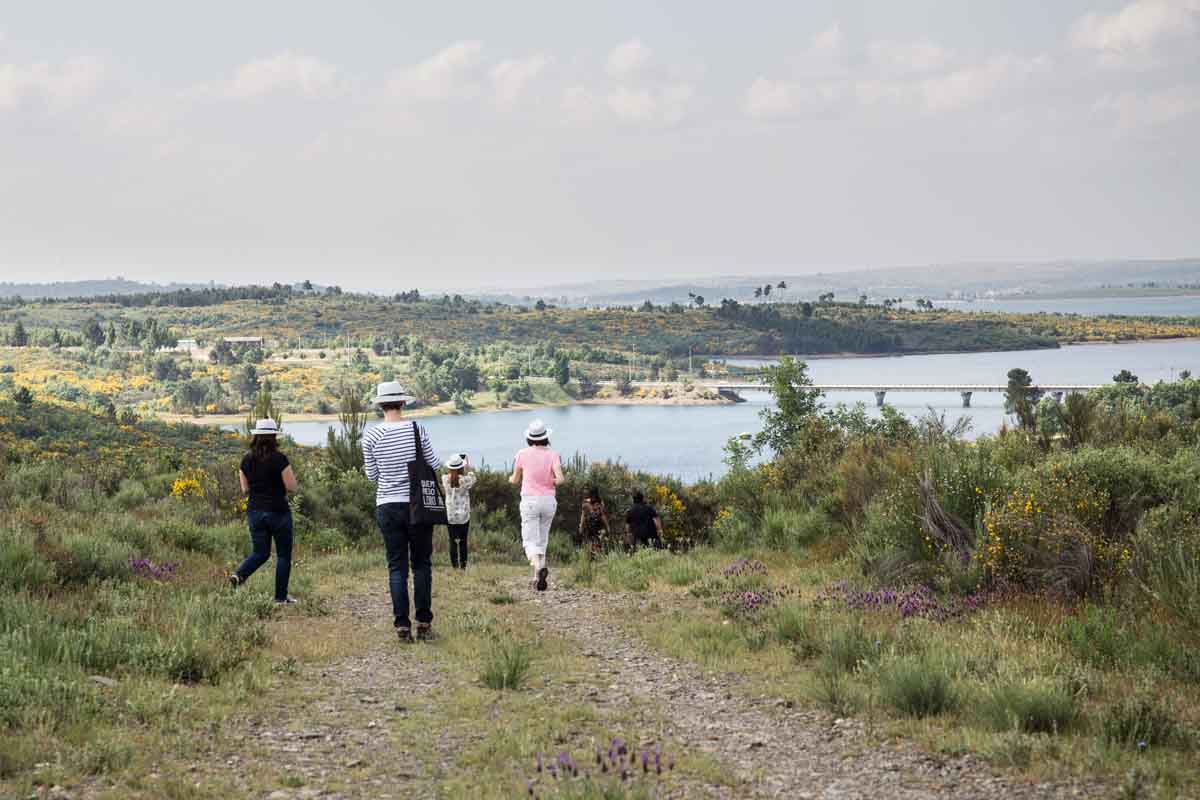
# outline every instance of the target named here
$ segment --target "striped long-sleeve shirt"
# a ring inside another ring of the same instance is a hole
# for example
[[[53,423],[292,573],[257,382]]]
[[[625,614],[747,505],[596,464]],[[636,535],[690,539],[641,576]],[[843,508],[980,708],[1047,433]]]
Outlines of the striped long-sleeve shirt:
[[[410,499],[410,484],[408,463],[416,459],[416,446],[413,431],[414,423],[409,421],[384,422],[368,429],[363,435],[362,446],[367,477],[377,485],[377,506],[389,503],[408,503]],[[434,469],[440,468],[441,462],[433,448],[428,433],[423,426],[417,426],[420,431],[425,461]]]

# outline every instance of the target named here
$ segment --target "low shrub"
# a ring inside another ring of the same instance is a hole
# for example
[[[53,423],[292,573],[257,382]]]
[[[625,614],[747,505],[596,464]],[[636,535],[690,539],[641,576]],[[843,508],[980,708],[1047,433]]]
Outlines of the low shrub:
[[[1196,634],[1200,634],[1200,516],[1177,507],[1169,506],[1151,510],[1144,518],[1131,544],[1133,555],[1132,572],[1142,588]]]
[[[997,730],[1018,729],[1026,733],[1062,733],[1074,725],[1080,713],[1076,694],[1063,682],[1044,678],[1024,679],[1012,677],[995,682],[984,689],[977,705],[980,715]]]
[[[902,656],[882,663],[877,673],[881,698],[884,703],[904,714],[919,718],[938,715],[953,710],[958,706],[959,698],[954,688],[950,670],[945,662],[928,656]]]
[[[532,649],[529,645],[505,635],[496,638],[484,656],[481,678],[486,687],[499,691],[515,691],[521,689],[527,679],[532,663]]]
[[[803,511],[780,508],[773,508],[768,510],[764,516],[761,533],[761,541],[764,546],[778,550],[786,550],[807,547],[827,535],[833,523],[821,509],[808,509]]]
[[[1188,746],[1192,744],[1178,717],[1161,695],[1149,687],[1142,687],[1135,693],[1108,707],[1102,717],[1102,727],[1105,738],[1110,742],[1123,747],[1142,749],[1155,746]]]

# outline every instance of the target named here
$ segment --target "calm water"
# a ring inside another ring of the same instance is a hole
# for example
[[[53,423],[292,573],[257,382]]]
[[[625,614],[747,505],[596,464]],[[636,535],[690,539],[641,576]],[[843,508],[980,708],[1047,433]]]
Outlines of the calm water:
[[[1200,295],[1188,296],[1111,298],[1014,299],[1010,300],[981,300],[973,302],[936,301],[935,306],[966,311],[1012,313],[1065,313],[1085,315],[1170,316],[1200,316]]]
[[[759,413],[770,400],[762,393],[747,394],[748,403],[732,406],[671,407],[661,406],[580,406],[542,409],[537,412],[498,412],[422,419],[440,453],[469,452],[477,462],[500,467],[508,464],[521,445],[524,426],[538,415],[554,430],[552,445],[564,455],[579,452],[594,460],[615,459],[636,468],[693,480],[723,473],[722,447],[729,437],[759,429]],[[1174,378],[1184,368],[1200,375],[1200,340],[1074,346],[1051,350],[881,358],[815,359],[808,363],[815,383],[935,383],[1004,384],[1009,368],[1025,367],[1036,381],[1048,383],[1106,383],[1119,370],[1127,367],[1145,382]],[[963,409],[958,394],[891,393],[886,402],[910,416],[921,416],[931,408],[953,421],[966,413],[976,433],[998,430],[1004,416],[1002,393],[978,393],[972,399],[972,409]],[[324,444],[328,423],[286,423],[286,432],[303,444]],[[829,394],[825,402],[865,403],[872,414],[877,413],[872,393]],[[729,359],[730,363],[763,364],[749,359]]]

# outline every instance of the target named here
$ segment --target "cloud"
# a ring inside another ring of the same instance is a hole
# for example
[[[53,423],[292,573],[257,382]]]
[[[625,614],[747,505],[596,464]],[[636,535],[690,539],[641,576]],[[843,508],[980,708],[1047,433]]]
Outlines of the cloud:
[[[974,104],[1005,88],[1015,85],[1046,65],[1045,58],[1024,59],[1007,55],[999,55],[978,64],[966,66],[942,75],[926,79],[919,84],[920,94],[926,107],[933,111],[946,111],[964,108]]]
[[[950,59],[950,53],[939,45],[926,40],[909,42],[891,41],[878,41],[868,45],[868,55],[871,63],[876,69],[889,74],[903,74],[928,73],[944,67]]]
[[[240,66],[226,88],[226,94],[232,98],[249,99],[275,93],[290,93],[308,96],[324,94],[334,87],[337,76],[337,68],[317,58],[285,51],[266,58],[254,60]]]
[[[836,102],[841,93],[839,87],[834,84],[806,85],[758,77],[747,91],[743,107],[744,112],[751,117],[760,119],[781,118],[826,111]]]
[[[1151,49],[1167,39],[1188,36],[1200,28],[1200,0],[1136,0],[1113,14],[1087,14],[1074,24],[1070,33],[1070,41],[1075,47],[1111,54],[1117,54]]]
[[[616,46],[609,55],[606,66],[607,73],[615,79],[622,80],[630,78],[643,68],[648,62],[651,56],[651,50],[638,39],[631,39]]]
[[[606,103],[609,110],[619,121],[633,124],[674,125],[682,121],[688,113],[691,101],[694,96],[694,88],[689,85],[671,85],[659,88],[639,87],[619,87],[607,96]]]
[[[513,107],[528,84],[533,81],[549,62],[549,58],[542,55],[536,55],[523,59],[513,59],[501,61],[490,70],[490,77],[492,81],[497,105],[505,109]]]
[[[13,109],[28,101],[42,101],[53,107],[69,106],[93,94],[102,82],[105,70],[103,64],[92,58],[78,58],[69,60],[57,66],[42,62],[24,65],[14,64],[0,64],[0,110]]]
[[[469,75],[479,63],[482,44],[474,39],[455,43],[413,66],[401,71],[388,82],[388,90],[395,95],[423,99],[438,99],[448,96],[460,88],[465,77]]]
[[[620,87],[608,96],[607,103],[610,110],[620,119],[632,122],[646,122],[653,118],[657,111],[658,104],[652,91],[647,88],[638,88]]]
[[[828,28],[813,36],[811,49],[814,53],[832,55],[840,53],[843,45],[843,37],[839,24],[835,23]]]
[[[1171,123],[1188,116],[1200,113],[1200,86],[1177,86],[1145,93],[1129,92],[1104,97],[1095,104],[1096,111],[1114,116],[1119,127],[1126,130],[1155,127]]]
[[[572,86],[565,90],[562,103],[562,109],[565,120],[570,123],[579,124],[585,124],[593,122],[600,118],[604,111],[604,105],[603,100],[588,88],[580,86]]]

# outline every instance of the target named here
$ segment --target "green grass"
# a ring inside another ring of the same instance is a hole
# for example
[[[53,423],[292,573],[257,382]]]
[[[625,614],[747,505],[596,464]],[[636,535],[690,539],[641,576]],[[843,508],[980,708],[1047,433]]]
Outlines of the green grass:
[[[481,679],[486,687],[499,691],[518,691],[525,685],[533,662],[533,649],[529,644],[517,641],[508,636],[499,636],[484,655],[482,666]]]
[[[943,661],[924,656],[902,656],[881,664],[878,676],[880,697],[886,705],[905,715],[922,718],[939,715],[956,709],[959,704],[959,697],[948,667]]]

